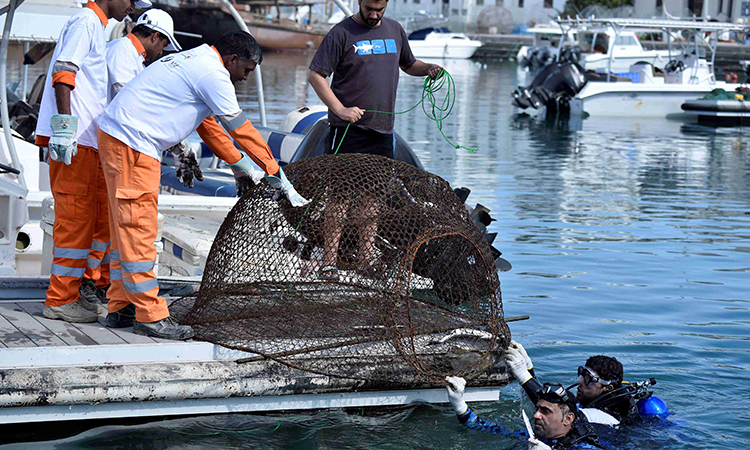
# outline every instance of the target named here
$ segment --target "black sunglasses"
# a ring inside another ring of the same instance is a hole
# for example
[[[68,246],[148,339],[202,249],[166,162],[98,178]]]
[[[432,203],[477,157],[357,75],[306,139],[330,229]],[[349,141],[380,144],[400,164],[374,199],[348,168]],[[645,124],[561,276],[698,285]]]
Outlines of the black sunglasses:
[[[578,376],[583,378],[584,384],[586,387],[592,382],[598,382],[604,385],[610,385],[614,382],[608,380],[604,380],[599,377],[594,375],[592,370],[585,366],[578,366]]]

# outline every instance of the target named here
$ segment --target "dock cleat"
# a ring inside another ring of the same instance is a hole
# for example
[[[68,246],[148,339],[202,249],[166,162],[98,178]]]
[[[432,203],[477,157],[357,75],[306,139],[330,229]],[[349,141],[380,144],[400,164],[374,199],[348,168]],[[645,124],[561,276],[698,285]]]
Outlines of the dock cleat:
[[[190,326],[178,324],[174,319],[169,317],[155,322],[144,322],[134,321],[133,330],[136,334],[159,338],[177,340],[186,340],[194,337],[194,331]]]
[[[135,318],[135,305],[131,304],[115,312],[108,313],[105,323],[106,326],[110,328],[126,328],[134,326]]]
[[[54,307],[46,306],[43,311],[43,316],[49,319],[64,320],[62,321],[73,323],[88,323],[97,322],[99,317],[97,313],[87,310],[78,302],[72,302],[63,305]]]
[[[103,314],[106,310],[102,302],[99,297],[99,293],[93,281],[89,279],[84,278],[81,283],[79,290],[79,296],[78,303],[85,309],[98,314]]]

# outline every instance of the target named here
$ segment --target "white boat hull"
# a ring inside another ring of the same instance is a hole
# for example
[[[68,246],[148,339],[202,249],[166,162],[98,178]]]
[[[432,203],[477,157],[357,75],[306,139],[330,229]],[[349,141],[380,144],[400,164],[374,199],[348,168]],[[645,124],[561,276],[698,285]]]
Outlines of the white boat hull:
[[[615,72],[620,73],[625,72],[629,72],[631,66],[640,62],[647,62],[660,69],[664,69],[664,67],[670,60],[670,56],[668,51],[646,51],[641,54],[629,55],[617,55],[613,58],[612,63],[611,72]],[[609,55],[596,54],[594,55],[587,55],[581,63],[582,67],[586,70],[600,70],[606,71],[609,63]],[[671,52],[671,59],[674,59],[682,53]]]
[[[740,85],[736,84],[717,83],[713,84],[706,83],[697,85],[667,84],[609,83],[589,83],[570,101],[571,115],[609,116],[618,117],[652,117],[683,118],[688,117],[680,107],[685,101],[699,98],[709,93],[714,89],[722,88],[728,91],[733,90]]]
[[[417,41],[410,41],[410,46],[415,57],[418,58],[442,58],[463,59],[467,59],[471,58],[479,47],[481,47],[481,42],[477,45],[451,45],[447,44],[443,45],[439,45]]]

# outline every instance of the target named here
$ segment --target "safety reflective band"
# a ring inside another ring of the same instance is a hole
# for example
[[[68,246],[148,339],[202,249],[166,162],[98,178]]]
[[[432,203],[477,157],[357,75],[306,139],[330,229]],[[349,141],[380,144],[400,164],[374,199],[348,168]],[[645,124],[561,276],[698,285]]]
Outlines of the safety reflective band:
[[[117,280],[122,281],[122,274],[121,270],[115,269],[110,269],[110,279],[113,280]]]
[[[53,249],[55,258],[79,259],[88,259],[90,249],[71,249],[59,247],[54,247]]]
[[[111,260],[111,258],[110,254],[105,254],[101,262],[103,264],[109,264]]]
[[[217,116],[224,127],[229,131],[235,130],[244,124],[247,119],[241,110],[239,112],[233,115],[221,115]]]
[[[50,271],[52,275],[63,277],[74,277],[79,278],[83,277],[86,268],[72,268],[56,264],[53,263]]]
[[[123,281],[123,285],[126,290],[132,293],[144,293],[154,289],[158,289],[158,280],[156,278],[137,283],[134,283]]]
[[[87,263],[87,267],[93,269],[97,269],[101,264],[102,262],[103,261],[92,257],[88,257]]]
[[[155,261],[130,262],[121,261],[121,269],[126,272],[131,273],[138,273],[147,272],[151,271],[154,267]]]
[[[103,242],[95,240],[93,240],[91,248],[92,251],[99,251],[104,252],[110,244],[109,242]]]

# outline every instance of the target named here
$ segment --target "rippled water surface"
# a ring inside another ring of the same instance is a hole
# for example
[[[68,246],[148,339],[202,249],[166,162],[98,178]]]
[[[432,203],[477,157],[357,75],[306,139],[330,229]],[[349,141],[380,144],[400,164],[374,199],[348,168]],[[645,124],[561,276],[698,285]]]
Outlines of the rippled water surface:
[[[468,201],[488,206],[497,220],[490,228],[498,233],[495,243],[514,268],[501,276],[505,316],[530,314],[531,320],[511,323],[514,338],[527,346],[541,380],[574,384],[576,367],[592,354],[608,354],[624,362],[626,380],[658,379],[654,392],[666,401],[673,413],[668,419],[621,431],[615,440],[621,448],[748,448],[750,444],[750,143],[750,128],[717,129],[667,120],[586,119],[582,121],[550,122],[515,112],[509,104],[509,90],[530,80],[511,63],[446,62],[456,81],[458,101],[445,126],[446,134],[461,144],[481,147],[475,154],[447,146],[433,124],[418,110],[396,119],[396,130],[410,142],[428,170],[438,174],[455,186],[467,186],[473,191]],[[385,411],[330,411],[280,416],[230,415],[158,420],[143,424],[100,426],[64,440],[22,447],[49,448],[267,448],[311,449],[374,448],[526,448],[517,441],[472,432],[459,425],[449,407],[424,405]],[[321,103],[305,83],[308,55],[269,54],[262,64],[270,126],[278,126],[287,112],[299,105]],[[523,428],[519,413],[523,398],[514,384],[504,389],[500,402],[475,405],[478,412],[514,428]],[[402,75],[397,110],[411,107],[421,97],[421,80]],[[240,97],[257,124],[256,92],[249,82]]]

